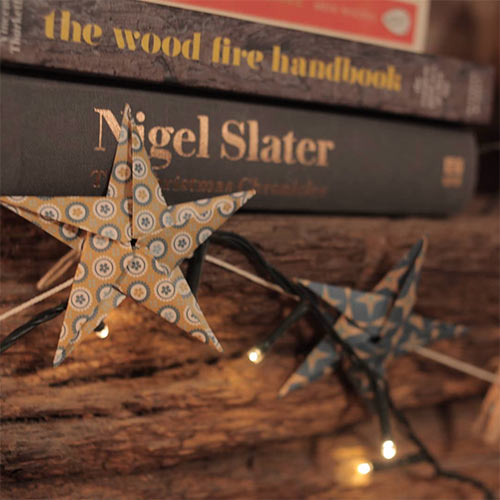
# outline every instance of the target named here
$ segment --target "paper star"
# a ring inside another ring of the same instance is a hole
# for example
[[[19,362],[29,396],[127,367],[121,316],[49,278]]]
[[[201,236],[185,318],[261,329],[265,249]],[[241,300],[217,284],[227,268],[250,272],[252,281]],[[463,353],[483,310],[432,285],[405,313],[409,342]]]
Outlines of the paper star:
[[[372,292],[365,292],[302,280],[301,282],[342,314],[335,323],[331,321],[333,328],[342,339],[349,343],[358,356],[368,363],[370,367],[382,375],[386,364],[392,358],[409,352],[417,345],[424,345],[437,340],[455,337],[465,332],[465,327],[426,318],[412,312],[416,299],[416,291],[428,240],[424,238],[415,244],[405,257],[375,286]],[[326,365],[332,367],[340,358],[330,337],[325,336],[296,371],[285,383],[280,390],[280,397],[315,380],[325,373]],[[351,378],[363,393],[370,388],[360,374],[351,370]]]
[[[46,197],[18,196],[0,197],[0,203],[37,225],[72,248],[82,251],[74,279],[53,365],[59,365],[86,334],[91,333],[106,315],[121,303],[127,295],[203,342],[209,342],[220,351],[221,347],[209,326],[179,267],[180,263],[185,259],[236,211],[254,195],[254,191],[241,192],[171,206],[167,206],[160,187],[151,169],[149,158],[127,104],[125,108],[112,171],[106,197]]]

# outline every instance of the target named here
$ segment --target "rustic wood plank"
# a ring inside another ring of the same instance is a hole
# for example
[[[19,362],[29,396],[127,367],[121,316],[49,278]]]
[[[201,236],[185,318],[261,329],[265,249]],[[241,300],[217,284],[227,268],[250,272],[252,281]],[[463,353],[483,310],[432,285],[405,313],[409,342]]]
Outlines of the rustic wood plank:
[[[50,367],[62,317],[38,328],[1,357],[2,465],[4,488],[15,498],[71,497],[79,487],[83,498],[131,498],[172,492],[173,497],[206,498],[238,498],[238,487],[248,490],[248,498],[279,496],[293,498],[324,494],[338,496],[340,490],[303,456],[319,436],[326,436],[367,417],[364,410],[343,387],[335,374],[279,401],[277,390],[318,337],[312,325],[304,318],[280,341],[271,355],[257,368],[243,357],[247,348],[272,330],[294,303],[206,263],[199,298],[208,320],[226,349],[222,356],[187,337],[130,299],[108,317],[111,335],[105,340],[89,337],[57,370]],[[463,339],[435,344],[437,350],[493,370],[498,352],[498,211],[482,214],[476,210],[455,219],[399,219],[242,214],[229,221],[225,229],[237,231],[259,245],[266,257],[284,273],[369,289],[422,233],[429,234],[430,246],[419,290],[417,310],[424,314],[467,324],[472,330]],[[36,294],[34,283],[66,249],[35,227],[2,210],[0,312]],[[394,361],[388,373],[399,406],[416,408],[483,393],[488,385],[414,355]],[[2,336],[37,312],[66,299],[66,291],[41,305],[0,324]],[[245,260],[235,252],[213,246],[210,253],[248,268]],[[263,471],[268,460],[272,465],[267,472],[254,472],[245,465],[253,452]],[[418,481],[422,488],[416,498],[424,498],[431,490]],[[235,470],[234,480],[227,480],[233,461]],[[412,488],[413,479],[401,483]],[[376,491],[386,491],[381,483]]]
[[[394,491],[412,491],[412,499],[441,498],[470,499],[481,498],[477,491],[468,486],[445,479],[433,480],[429,466],[420,465],[379,472],[373,476],[373,483],[367,487],[357,488],[343,486],[336,481],[335,466],[331,458],[332,451],[341,447],[362,445],[366,450],[367,458],[377,459],[378,444],[373,421],[345,429],[342,433],[320,435],[309,438],[295,439],[285,442],[273,442],[257,447],[239,448],[229,453],[191,461],[174,466],[139,472],[131,475],[114,473],[105,468],[94,476],[67,476],[3,484],[3,498],[27,498],[36,499],[53,498],[108,499],[113,498],[128,499],[147,498],[232,499],[285,498],[289,499],[306,498],[362,498],[367,499],[394,498]],[[473,399],[447,404],[439,409],[420,409],[409,412],[410,420],[441,461],[443,466],[474,475],[487,483],[490,488],[499,491],[499,456],[494,446],[485,447],[471,431],[470,423],[478,413],[480,400]],[[398,435],[398,447],[401,455],[414,450],[404,437]],[[450,442],[450,431],[454,436]],[[447,426],[448,433],[442,431]]]
[[[423,232],[429,235],[430,245],[421,280],[416,310],[426,315],[470,325],[490,325],[498,323],[498,240],[497,211],[486,215],[467,215],[453,219],[407,219],[249,215],[237,216],[227,224],[227,229],[238,231],[259,245],[268,259],[285,273],[368,290]],[[129,300],[110,316],[109,320],[113,325],[112,340],[104,342],[102,349],[96,350],[97,343],[84,342],[63,366],[54,372],[53,377],[65,379],[78,373],[82,377],[112,376],[117,371],[136,373],[194,360],[201,356],[209,360],[216,355],[208,349],[202,349],[163,321]],[[291,303],[271,293],[206,263],[200,293],[200,302],[209,321],[229,355],[241,352],[276,326]],[[2,232],[1,301],[0,310],[5,310],[36,294],[34,283],[67,248],[47,235],[3,209],[4,226],[10,229]],[[3,373],[33,372],[46,367],[49,373],[61,319],[57,319],[34,332],[11,351],[8,363],[3,363]],[[53,299],[0,325],[1,332],[5,334],[40,310],[58,303],[67,297],[67,292],[63,292]],[[212,253],[237,264],[245,265],[244,259],[234,252],[214,247]],[[311,330],[299,333],[302,343],[297,350],[308,344]],[[141,324],[141,334],[129,326]]]

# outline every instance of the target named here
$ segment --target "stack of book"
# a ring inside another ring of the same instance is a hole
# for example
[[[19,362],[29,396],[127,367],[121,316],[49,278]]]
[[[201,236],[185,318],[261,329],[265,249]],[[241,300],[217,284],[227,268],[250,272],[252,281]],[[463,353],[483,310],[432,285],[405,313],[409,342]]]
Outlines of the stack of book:
[[[374,44],[378,32],[381,41],[417,51],[422,44],[421,31],[411,21],[419,14],[409,0],[371,2],[378,25],[367,28],[373,37],[368,37],[348,0],[308,3],[317,9],[304,19],[303,3],[291,0],[274,2],[162,1],[1,0],[1,156],[0,193],[6,195],[104,195],[116,145],[123,106],[130,103],[167,200],[171,204],[255,187],[257,195],[247,206],[256,210],[389,214],[451,214],[461,209],[474,190],[477,154],[474,136],[466,125],[489,122],[494,91],[493,69],[469,62],[398,50]],[[345,40],[345,22],[353,17],[351,32],[368,43]],[[234,7],[221,15],[216,7]],[[294,29],[281,27],[285,22]]]

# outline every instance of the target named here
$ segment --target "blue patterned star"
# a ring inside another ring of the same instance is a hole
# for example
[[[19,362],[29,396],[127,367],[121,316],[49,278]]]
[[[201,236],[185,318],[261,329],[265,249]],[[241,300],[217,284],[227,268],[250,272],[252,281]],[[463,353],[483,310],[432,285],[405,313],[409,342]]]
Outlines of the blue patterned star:
[[[379,374],[383,375],[385,366],[390,359],[408,353],[416,346],[425,345],[440,339],[453,338],[466,332],[465,327],[422,317],[412,311],[416,301],[416,292],[427,245],[427,239],[423,238],[414,245],[403,259],[369,292],[303,280],[299,281],[339,312],[341,316],[333,323],[333,328],[340,337],[351,345],[355,353]],[[330,337],[325,336],[281,388],[279,393],[281,397],[294,390],[302,387],[331,371],[340,357]],[[365,392],[369,389],[366,380],[352,369],[347,373],[361,392]]]

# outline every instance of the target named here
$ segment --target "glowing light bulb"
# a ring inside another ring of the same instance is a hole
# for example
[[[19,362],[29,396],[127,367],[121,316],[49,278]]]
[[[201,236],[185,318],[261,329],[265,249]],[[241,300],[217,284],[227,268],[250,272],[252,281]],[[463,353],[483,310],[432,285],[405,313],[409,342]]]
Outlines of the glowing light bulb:
[[[254,347],[248,351],[248,358],[251,362],[255,364],[259,364],[263,359],[264,355],[261,349]]]
[[[392,440],[387,440],[383,442],[381,449],[381,453],[382,455],[385,459],[389,460],[395,457],[397,452],[395,444]]]
[[[109,334],[109,329],[107,325],[103,325],[105,326],[100,330],[96,331],[96,335],[101,339],[105,339]]]
[[[361,462],[363,463],[359,463],[357,467],[357,472],[362,475],[366,475],[370,473],[373,469],[373,465],[371,463],[367,462]]]

